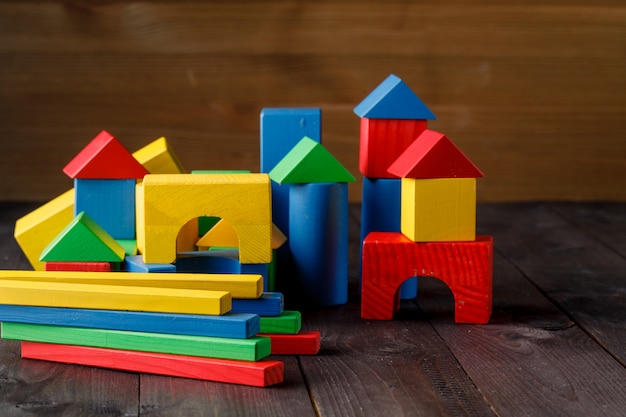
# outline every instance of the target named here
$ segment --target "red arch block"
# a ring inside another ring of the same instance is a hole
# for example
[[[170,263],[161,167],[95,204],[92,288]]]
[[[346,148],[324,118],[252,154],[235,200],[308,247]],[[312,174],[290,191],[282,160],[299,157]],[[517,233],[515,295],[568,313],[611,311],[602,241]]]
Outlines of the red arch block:
[[[396,232],[372,232],[364,239],[362,259],[362,294],[361,317],[365,319],[391,320],[399,308],[399,288],[403,281],[412,276],[428,276],[435,277],[446,283],[453,293],[455,301],[455,322],[460,323],[485,324],[489,321],[492,308],[492,286],[493,240],[492,236],[477,236],[475,241],[463,242],[435,242],[417,243]]]

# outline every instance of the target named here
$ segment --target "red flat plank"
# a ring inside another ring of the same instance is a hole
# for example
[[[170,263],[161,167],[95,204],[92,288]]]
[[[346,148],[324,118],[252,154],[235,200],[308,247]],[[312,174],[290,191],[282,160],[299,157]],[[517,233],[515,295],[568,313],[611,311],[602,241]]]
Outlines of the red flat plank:
[[[265,360],[254,362],[213,359],[209,358],[122,350],[30,342],[21,342],[21,352],[22,358],[34,359],[136,372],[146,373],[244,385],[263,387],[277,384],[284,380],[284,365],[282,361]]]
[[[303,331],[298,334],[258,334],[258,336],[269,337],[271,340],[271,355],[314,355],[319,352],[321,345],[321,335],[319,331]]]
[[[112,272],[113,270],[110,262],[58,262],[46,262],[44,267],[45,271],[77,271],[100,272]]]

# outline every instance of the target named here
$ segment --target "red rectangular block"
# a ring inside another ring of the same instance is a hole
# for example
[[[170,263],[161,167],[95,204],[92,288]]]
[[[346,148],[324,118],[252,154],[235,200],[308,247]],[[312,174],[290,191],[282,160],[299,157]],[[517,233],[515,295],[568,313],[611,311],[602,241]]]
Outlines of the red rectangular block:
[[[280,361],[264,360],[253,362],[207,358],[133,351],[66,345],[29,342],[23,341],[21,345],[21,352],[22,358],[45,360],[55,362],[91,366],[127,371],[179,377],[262,387],[273,385],[284,381],[284,363]]]
[[[258,334],[258,336],[269,337],[271,340],[271,354],[276,355],[314,355],[319,352],[321,345],[321,335],[319,331],[302,331],[298,334]]]
[[[45,262],[44,269],[47,271],[77,271],[100,272],[110,272],[115,270],[119,268],[113,268],[111,262]]]

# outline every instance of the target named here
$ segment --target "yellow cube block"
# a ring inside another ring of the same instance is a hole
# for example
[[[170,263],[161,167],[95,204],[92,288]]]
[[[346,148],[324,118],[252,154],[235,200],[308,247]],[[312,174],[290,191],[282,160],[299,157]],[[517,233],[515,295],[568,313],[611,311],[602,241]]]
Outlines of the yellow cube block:
[[[453,178],[421,179],[403,178],[401,184],[401,232],[413,241],[420,242],[474,241],[476,233],[476,178]]]

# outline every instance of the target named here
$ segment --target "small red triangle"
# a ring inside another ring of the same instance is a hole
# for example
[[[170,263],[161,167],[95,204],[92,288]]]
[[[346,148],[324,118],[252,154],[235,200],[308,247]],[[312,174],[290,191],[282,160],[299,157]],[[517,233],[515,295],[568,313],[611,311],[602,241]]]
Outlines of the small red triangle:
[[[73,179],[77,178],[88,179],[142,179],[148,172],[116,138],[106,131],[103,130],[64,167],[63,172]]]
[[[436,178],[474,178],[483,177],[483,174],[459,148],[443,134],[427,129],[416,138],[388,169],[389,173],[401,178],[431,179]]]

